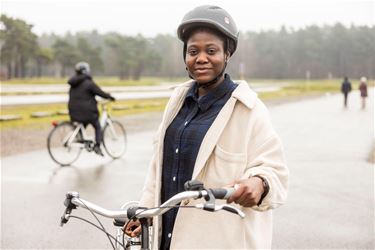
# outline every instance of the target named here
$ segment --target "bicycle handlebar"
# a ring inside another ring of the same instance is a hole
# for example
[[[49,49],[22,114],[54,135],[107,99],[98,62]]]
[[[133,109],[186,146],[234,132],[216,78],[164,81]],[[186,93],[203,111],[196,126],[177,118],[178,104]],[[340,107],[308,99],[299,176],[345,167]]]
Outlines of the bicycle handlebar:
[[[107,103],[113,102],[113,101],[109,99],[105,99],[103,98],[98,101],[100,103],[98,104],[104,105],[109,104]]]
[[[116,219],[133,218],[141,219],[142,218],[149,218],[163,214],[172,208],[180,204],[183,200],[204,198],[208,200],[211,194],[217,199],[226,199],[230,197],[236,189],[232,188],[215,188],[217,189],[212,189],[192,191],[186,191],[179,193],[172,197],[157,208],[129,208],[125,210],[108,210],[86,200],[79,198],[79,193],[75,192],[68,192],[66,195],[65,206],[67,207],[64,214],[61,218],[61,226],[67,222],[70,216],[71,210],[76,208],[78,206],[92,211],[105,217]],[[236,207],[224,204],[220,205],[212,204],[197,204],[194,208],[210,211],[215,211],[224,210],[238,215],[243,218],[245,217],[244,213]],[[214,205],[212,206],[205,206],[207,205]]]

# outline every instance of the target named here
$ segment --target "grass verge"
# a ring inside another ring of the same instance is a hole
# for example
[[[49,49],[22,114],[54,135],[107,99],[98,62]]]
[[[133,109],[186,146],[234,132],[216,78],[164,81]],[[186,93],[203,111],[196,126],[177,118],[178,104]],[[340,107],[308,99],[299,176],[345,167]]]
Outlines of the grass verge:
[[[50,104],[48,105],[36,105],[8,106],[1,107],[0,115],[16,114],[22,116],[22,120],[4,121],[0,121],[0,130],[3,132],[10,128],[21,128],[25,127],[32,128],[43,128],[51,125],[52,121],[60,121],[69,120],[69,115],[58,115],[57,113],[60,111],[67,111],[67,104]],[[162,111],[167,103],[168,99],[156,99],[150,100],[144,99],[146,100],[140,100],[118,101],[110,104],[110,114],[114,117],[119,117],[131,114],[145,113],[150,112]],[[36,118],[31,117],[31,113],[40,112],[40,111],[47,112],[53,114],[51,116]],[[120,110],[114,109],[117,108],[126,108]]]
[[[99,77],[93,76],[94,81],[101,86],[146,86],[159,85],[164,82],[182,82],[186,81],[186,78],[176,78],[172,77],[170,78],[164,77],[166,78],[158,77],[144,77],[138,80],[132,80],[130,79],[122,80],[116,77]],[[35,78],[18,78],[5,81],[2,81],[2,83],[7,84],[47,84],[45,85],[52,84],[66,84],[70,76],[63,78],[53,78],[49,77]]]

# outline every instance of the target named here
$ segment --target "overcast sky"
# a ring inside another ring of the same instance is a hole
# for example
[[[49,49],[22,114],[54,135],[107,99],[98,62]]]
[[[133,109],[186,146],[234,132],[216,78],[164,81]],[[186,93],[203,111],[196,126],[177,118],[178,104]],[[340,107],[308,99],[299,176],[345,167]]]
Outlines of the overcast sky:
[[[139,33],[151,37],[159,33],[175,34],[177,26],[186,12],[199,5],[206,4],[216,5],[224,8],[231,14],[241,31],[256,31],[274,29],[278,29],[283,25],[288,27],[299,28],[314,24],[318,25],[331,24],[339,22],[347,26],[351,24],[374,26],[374,15],[375,9],[374,0],[215,0],[209,1],[201,0],[77,0],[1,0],[0,13],[16,18],[22,19],[29,23],[34,25],[33,31],[39,35],[45,32],[53,32],[60,35],[67,32],[88,31],[95,29],[101,33],[113,31],[129,35],[133,35]]]

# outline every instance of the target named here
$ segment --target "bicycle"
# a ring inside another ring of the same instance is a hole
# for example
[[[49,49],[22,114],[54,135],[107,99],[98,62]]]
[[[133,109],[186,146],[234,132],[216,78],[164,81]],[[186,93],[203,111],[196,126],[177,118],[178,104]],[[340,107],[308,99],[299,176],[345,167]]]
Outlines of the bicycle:
[[[219,205],[215,204],[215,199],[221,199],[225,200],[229,198],[235,190],[235,188],[224,188],[206,189],[202,183],[194,180],[185,183],[185,191],[175,195],[158,207],[149,208],[141,207],[135,202],[131,202],[123,205],[121,210],[115,211],[105,209],[95,204],[80,198],[79,192],[67,192],[64,204],[66,208],[61,218],[60,227],[68,222],[70,218],[74,218],[82,220],[94,226],[106,234],[114,250],[125,249],[123,250],[146,249],[151,249],[150,232],[151,225],[150,221],[153,217],[162,215],[169,210],[176,207],[183,208],[193,208],[200,209],[211,212],[214,212],[222,210],[236,214],[243,218],[246,216],[242,211],[235,207],[230,205],[224,204]],[[125,235],[121,229],[127,225],[130,221],[135,219],[139,219],[141,226],[141,233],[139,237],[131,238]],[[105,217],[114,219],[113,223],[117,228],[117,233],[116,237],[108,233],[95,214],[101,215]],[[73,209],[77,209],[79,207],[89,210],[99,223],[99,226],[83,218],[71,215]],[[204,198],[206,202],[190,206],[184,206],[179,204],[184,200],[189,199],[199,199]],[[112,240],[115,240],[114,245]]]
[[[91,138],[88,137],[84,124],[78,122],[64,121],[59,123],[55,122],[51,123],[54,127],[49,134],[47,140],[47,146],[48,152],[52,159],[55,162],[62,166],[66,166],[71,164],[77,160],[83,149],[89,152],[93,151],[96,142]],[[102,131],[103,144],[104,148],[108,155],[114,159],[120,158],[126,152],[127,140],[126,131],[122,124],[118,121],[112,120],[108,112],[107,107],[108,101],[100,102],[102,111],[100,118],[100,123]]]

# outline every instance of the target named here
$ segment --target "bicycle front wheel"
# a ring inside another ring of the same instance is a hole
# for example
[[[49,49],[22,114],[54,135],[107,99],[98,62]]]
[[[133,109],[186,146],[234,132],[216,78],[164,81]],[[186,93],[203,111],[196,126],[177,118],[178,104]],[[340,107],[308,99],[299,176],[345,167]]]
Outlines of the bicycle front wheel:
[[[117,121],[109,121],[105,126],[103,132],[103,144],[105,149],[109,156],[110,156],[115,159],[120,157],[125,153],[127,145],[127,138],[125,129],[121,123]]]
[[[57,163],[62,166],[66,166],[72,164],[79,156],[83,147],[77,146],[79,138],[76,134],[75,138],[71,138],[75,129],[75,127],[69,122],[63,122],[55,127],[50,133],[47,140],[47,146],[49,154],[53,160]],[[70,139],[73,143],[67,143]]]

